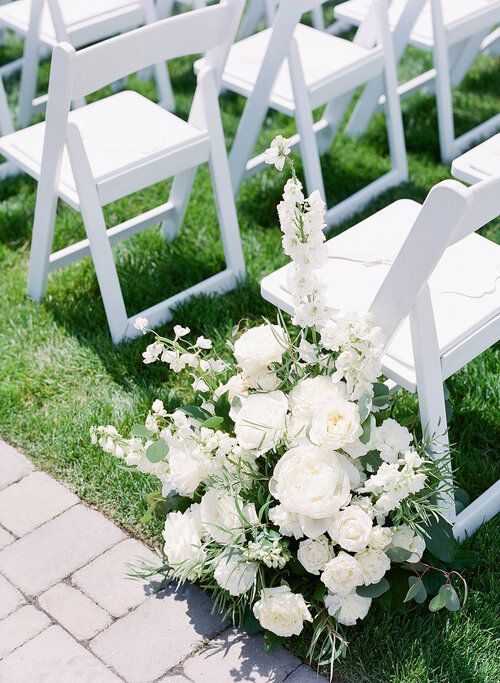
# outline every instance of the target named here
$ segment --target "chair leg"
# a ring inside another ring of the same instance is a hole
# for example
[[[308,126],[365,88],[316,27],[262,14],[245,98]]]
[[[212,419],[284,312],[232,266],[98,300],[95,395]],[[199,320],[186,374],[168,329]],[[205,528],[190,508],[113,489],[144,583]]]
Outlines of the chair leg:
[[[36,91],[39,67],[39,46],[37,36],[31,36],[29,33],[26,38],[21,75],[19,99],[19,128],[25,128],[30,124],[33,114],[33,101],[36,95]]]
[[[161,229],[165,240],[169,242],[173,241],[177,236],[184,219],[197,171],[197,167],[185,171],[174,177],[169,197],[168,203],[172,205],[173,209],[163,221],[161,225]]]
[[[49,258],[51,253],[56,216],[58,198],[55,192],[49,195],[39,185],[37,193],[33,227],[28,280],[28,294],[33,300],[38,301],[42,299],[46,290],[49,268]]]

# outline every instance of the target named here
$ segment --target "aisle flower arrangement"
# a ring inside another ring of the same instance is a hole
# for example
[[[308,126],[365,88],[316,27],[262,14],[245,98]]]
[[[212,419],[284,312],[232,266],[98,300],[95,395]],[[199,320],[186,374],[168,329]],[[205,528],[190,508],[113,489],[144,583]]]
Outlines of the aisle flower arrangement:
[[[288,282],[296,310],[290,325],[282,319],[246,329],[238,324],[227,344],[231,359],[217,355],[211,341],[201,336],[191,342],[190,329],[176,325],[173,340],[156,335],[144,354],[144,363],[162,362],[173,372],[187,375],[197,398],[195,404],[170,411],[158,398],[143,423],[135,425],[126,439],[112,425],[92,428],[92,440],[132,469],[154,475],[161,481],[163,504],[168,510],[164,528],[164,570],[171,579],[196,581],[214,595],[216,607],[252,633],[263,631],[268,651],[309,628],[311,661],[330,666],[347,647],[349,628],[364,619],[374,604],[384,609],[402,610],[410,602],[424,603],[429,596],[429,609],[458,610],[466,585],[457,569],[473,557],[457,553],[451,528],[438,514],[434,496],[443,485],[439,463],[427,457],[426,447],[392,417],[394,399],[380,379],[384,337],[371,316],[333,310],[327,306],[319,272],[328,257],[324,235],[324,204],[317,191],[306,199],[290,159],[288,142],[279,135],[266,153],[266,160],[281,171],[286,163],[291,169],[278,210],[283,248],[294,264]],[[148,333],[147,319],[136,320],[136,328]]]

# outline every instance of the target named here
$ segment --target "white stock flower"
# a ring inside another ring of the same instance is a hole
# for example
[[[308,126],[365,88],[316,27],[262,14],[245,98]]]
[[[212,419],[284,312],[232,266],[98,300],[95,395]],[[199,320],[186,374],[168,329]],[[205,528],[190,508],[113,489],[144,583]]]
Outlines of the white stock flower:
[[[192,384],[192,388],[196,391],[202,393],[206,393],[211,390],[210,389],[209,387],[203,379],[199,378],[198,378],[194,380]]]
[[[193,564],[201,562],[205,559],[205,554],[202,546],[201,533],[201,529],[198,518],[199,508],[195,503],[185,513],[177,512],[172,512],[167,515],[165,522],[163,533],[164,541],[164,552],[168,562],[173,568],[184,563],[189,564]]]
[[[363,584],[363,576],[360,565],[355,557],[341,550],[337,556],[330,560],[326,565],[321,578],[322,581],[332,593],[345,595],[349,593],[358,586]]]
[[[413,532],[411,528],[406,525],[401,525],[401,526],[393,528],[393,535],[391,543],[391,547],[399,547],[411,552],[410,558],[406,562],[413,563],[419,562],[426,547],[425,541],[423,537]]]
[[[288,408],[288,402],[284,393],[280,391],[276,391],[268,393],[257,393],[245,398],[242,406],[236,414],[232,413],[235,425],[235,433],[239,444],[243,449],[256,451],[260,454],[267,452],[282,438],[286,425],[286,416]]]
[[[134,328],[140,331],[144,334],[146,333],[148,324],[148,319],[144,317],[139,317],[135,320],[134,324]]]
[[[332,551],[331,546],[327,537],[323,535],[315,539],[308,539],[300,542],[297,557],[299,561],[306,570],[308,572],[315,575],[319,575],[324,569],[327,562],[332,556]]]
[[[279,527],[280,534],[287,536],[292,536],[297,540],[303,537],[304,533],[299,520],[299,516],[286,510],[286,508],[282,505],[278,505],[269,509],[268,518],[272,523]]]
[[[363,432],[360,422],[358,408],[356,404],[338,397],[324,405],[313,418],[310,435],[311,440],[318,445],[323,445],[328,446],[334,449],[341,449],[347,444],[357,441]]]
[[[214,577],[219,586],[227,591],[233,596],[239,596],[249,591],[255,583],[257,572],[257,564],[246,561],[244,557],[240,555],[232,554],[234,555],[223,555],[218,561],[214,573]]]
[[[354,591],[346,596],[338,594],[330,594],[325,597],[325,604],[330,615],[336,618],[339,623],[346,626],[355,626],[357,619],[361,620],[365,618],[371,606],[371,598],[366,598],[360,596]]]
[[[370,539],[372,531],[372,521],[369,515],[359,507],[352,505],[336,515],[329,529],[329,533],[333,541],[337,543],[345,550],[352,552],[357,552],[365,549]]]
[[[200,503],[200,512],[202,525],[208,535],[212,537],[216,542],[223,544],[235,542],[241,538],[243,531],[242,524],[236,503],[235,497],[214,489],[208,489],[204,495]],[[239,501],[241,511],[244,505]]]
[[[351,496],[349,477],[336,453],[310,445],[299,445],[286,452],[280,459],[276,465],[269,486],[271,494],[281,502],[288,511],[315,519],[327,519],[332,517],[343,507],[348,504]]]
[[[173,329],[174,330],[175,338],[176,340],[184,336],[185,336],[190,333],[190,328],[186,327],[182,327],[181,325],[175,325]]]
[[[146,347],[146,351],[142,353],[143,359],[144,364],[149,364],[157,361],[159,357],[162,353],[164,349],[162,342],[154,342]]]
[[[196,342],[196,346],[201,349],[211,349],[212,347],[212,341],[203,337],[204,336],[199,336]]]
[[[366,585],[378,583],[383,577],[390,568],[390,560],[386,554],[381,550],[376,550],[368,549],[363,552],[356,554],[356,558],[361,568],[363,576],[364,582]]]
[[[267,370],[272,363],[280,363],[284,352],[287,346],[286,338],[281,327],[277,325],[267,324],[251,328],[241,335],[234,345],[234,354],[239,366],[240,366],[246,376],[260,376]]]
[[[281,135],[278,135],[273,139],[269,148],[265,150],[264,155],[265,164],[274,165],[277,170],[282,171],[284,166],[286,157],[290,154],[290,142]]]
[[[288,586],[281,586],[273,588],[264,588],[261,592],[260,600],[255,603],[253,607],[254,614],[263,628],[268,630],[282,637],[289,637],[302,633],[304,619],[312,623],[313,620],[302,595],[292,593]]]
[[[399,455],[405,453],[408,449],[413,438],[408,429],[402,426],[394,419],[388,417],[380,426],[376,428],[373,440],[373,447],[380,452],[381,458],[388,463],[393,463],[397,462]]]

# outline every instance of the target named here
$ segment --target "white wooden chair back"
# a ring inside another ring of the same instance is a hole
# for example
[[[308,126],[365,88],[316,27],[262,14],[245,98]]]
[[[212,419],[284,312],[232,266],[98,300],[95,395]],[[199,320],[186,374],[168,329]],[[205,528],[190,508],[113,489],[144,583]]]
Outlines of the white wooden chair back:
[[[431,189],[414,224],[378,292],[371,307],[378,325],[382,327],[386,336],[386,345],[388,345],[400,326],[411,312],[422,289],[426,287],[428,280],[447,248],[484,226],[488,222],[500,215],[500,176],[477,184],[469,188],[454,180],[443,181]]]

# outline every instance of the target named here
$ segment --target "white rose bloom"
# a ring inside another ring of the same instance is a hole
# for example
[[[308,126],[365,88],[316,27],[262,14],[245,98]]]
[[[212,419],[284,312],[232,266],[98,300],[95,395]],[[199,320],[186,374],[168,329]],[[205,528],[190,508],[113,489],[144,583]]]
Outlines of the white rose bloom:
[[[399,455],[407,451],[413,438],[408,429],[402,426],[394,419],[388,418],[376,429],[373,438],[373,447],[380,452],[381,458],[388,463],[393,463],[397,462]]]
[[[299,635],[303,628],[303,620],[312,622],[313,620],[302,595],[292,593],[288,586],[280,586],[273,588],[264,588],[261,593],[261,599],[254,604],[253,609],[254,614],[263,628],[268,630],[282,637],[290,637],[294,635]]]
[[[342,465],[336,453],[310,445],[303,445],[292,448],[283,455],[276,465],[269,486],[271,494],[281,502],[289,512],[315,519],[323,519],[330,518],[342,507],[348,504],[351,496],[349,477]]]
[[[324,404],[320,410],[316,413],[312,421],[312,425],[310,435],[310,439],[318,445],[323,445],[328,446],[334,449],[340,449],[347,445],[358,441],[363,432],[360,422],[358,408],[355,403],[339,398]]]
[[[345,387],[344,383],[334,383],[331,378],[320,375],[319,376],[302,380],[292,389],[289,395],[289,402],[291,413],[291,422],[288,432],[290,437],[301,436],[305,436],[307,429],[310,425],[315,414],[321,410],[322,406],[336,400],[338,398],[346,398]]]
[[[375,526],[372,531],[369,543],[369,548],[376,550],[383,550],[389,546],[393,537],[393,532],[391,528],[380,526]]]
[[[355,555],[361,568],[363,574],[364,582],[366,585],[378,583],[383,577],[390,568],[390,560],[386,554],[380,550],[375,550],[369,549]]]
[[[224,544],[237,541],[241,536],[243,531],[242,524],[238,511],[234,497],[223,493],[214,489],[208,489],[204,495],[200,503],[200,509],[201,521],[204,529],[213,539],[219,543]],[[242,502],[239,508],[243,508]]]
[[[270,521],[274,524],[279,527],[280,534],[287,536],[292,536],[297,540],[303,537],[304,533],[299,522],[299,516],[293,513],[288,512],[283,505],[277,505],[269,510],[268,516]]]
[[[329,594],[325,599],[325,604],[330,615],[336,618],[339,623],[346,626],[354,626],[359,618],[361,620],[366,617],[371,605],[371,598],[366,598],[360,596],[354,591],[346,596],[335,594]]]
[[[180,495],[191,497],[204,479],[208,476],[210,465],[210,460],[202,455],[196,455],[188,450],[174,449],[170,450],[168,457],[171,483]]]
[[[173,568],[183,563],[187,565],[202,562],[205,558],[205,554],[202,548],[201,531],[198,518],[198,506],[194,503],[185,513],[177,512],[172,512],[167,515],[164,526],[163,535],[165,541],[164,548],[164,552],[168,562]]]
[[[401,525],[401,526],[393,528],[393,537],[391,543],[391,547],[400,547],[412,553],[407,562],[414,563],[419,562],[426,547],[425,541],[423,537],[413,532],[411,528],[405,525]]]
[[[235,342],[234,349],[234,354],[236,359],[244,374],[249,376],[262,375],[269,366],[273,363],[280,363],[284,352],[287,346],[286,339],[282,328],[277,325],[267,324],[252,328],[242,334],[240,338]]]
[[[344,595],[349,593],[358,586],[363,584],[363,575],[359,564],[355,557],[341,550],[337,556],[328,562],[321,577],[322,581],[332,593],[336,593]]]
[[[315,575],[319,575],[324,569],[327,563],[332,556],[332,549],[326,536],[323,535],[316,539],[308,539],[301,542],[297,553],[297,557],[299,561],[306,570],[308,572]]]
[[[329,529],[329,533],[332,539],[337,543],[345,550],[352,552],[358,552],[365,549],[370,539],[372,531],[372,518],[358,506],[350,506],[337,515]]]
[[[241,408],[234,416],[236,438],[243,449],[258,451],[260,455],[270,450],[282,437],[285,431],[288,402],[284,393],[280,391],[274,391],[266,394],[255,393],[245,399]]]
[[[246,561],[243,556],[234,554],[235,555],[223,555],[218,562],[214,572],[214,577],[220,587],[228,591],[233,596],[239,596],[249,591],[255,583],[257,572],[257,566],[255,563]]]

